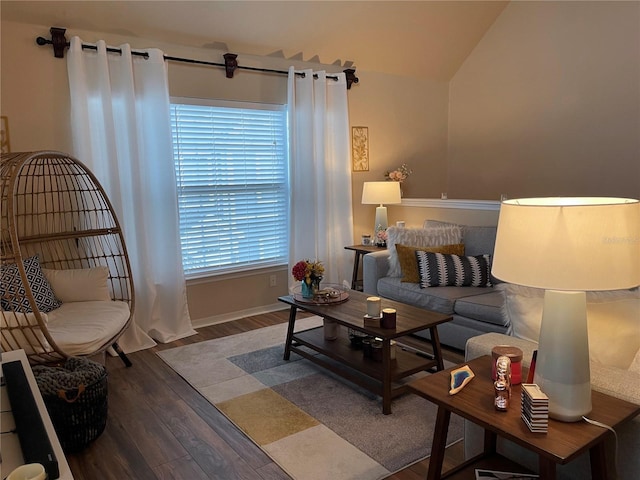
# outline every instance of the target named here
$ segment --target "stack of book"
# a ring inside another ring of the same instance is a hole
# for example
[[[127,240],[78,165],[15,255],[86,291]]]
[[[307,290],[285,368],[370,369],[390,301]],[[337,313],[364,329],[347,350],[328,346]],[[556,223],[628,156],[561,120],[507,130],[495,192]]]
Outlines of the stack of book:
[[[547,433],[548,429],[548,424],[549,402],[548,396],[541,391],[537,384],[522,384],[521,414],[522,418],[532,432],[539,433]]]

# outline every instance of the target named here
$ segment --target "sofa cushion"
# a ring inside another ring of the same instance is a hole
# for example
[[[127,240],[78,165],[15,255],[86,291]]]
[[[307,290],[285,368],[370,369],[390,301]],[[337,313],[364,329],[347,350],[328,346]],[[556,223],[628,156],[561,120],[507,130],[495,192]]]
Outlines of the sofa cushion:
[[[457,300],[461,298],[487,293],[487,289],[479,287],[440,287],[427,290],[421,289],[418,284],[402,282],[400,278],[394,277],[383,277],[378,282],[378,293],[380,296],[411,305],[449,315],[454,314],[454,306]]]
[[[467,256],[451,255],[427,252],[418,250],[416,252],[420,277],[420,286],[424,288],[431,287],[452,286],[465,287],[469,286],[482,287],[491,287],[490,274],[490,268],[491,262],[490,255]]]
[[[390,227],[387,230],[387,247],[390,253],[389,260],[389,270],[388,275],[394,277],[401,277],[401,268],[395,244],[399,244],[420,247],[427,247],[447,245],[461,243],[462,235],[462,231],[460,227],[455,225],[448,226],[436,227],[425,229]]]
[[[454,312],[458,315],[478,320],[484,322],[502,326],[506,326],[501,313],[504,301],[502,292],[492,290],[487,293],[476,295],[471,295],[460,298],[455,301],[454,308]]]
[[[610,292],[587,292],[587,313],[590,361],[627,370],[640,347],[640,291],[636,289]],[[503,293],[505,298],[503,312],[504,320],[509,327],[508,332],[517,337],[537,342],[539,335],[544,303],[544,290],[504,283],[495,287]]]
[[[435,253],[451,254],[460,255],[464,255],[465,251],[464,244],[460,243],[458,244],[447,245],[432,247],[419,247],[396,244],[397,253],[401,268],[403,282],[418,283],[420,282],[418,263],[415,253],[417,250]]]
[[[640,374],[640,348],[636,353],[632,362],[628,370],[637,374]]]

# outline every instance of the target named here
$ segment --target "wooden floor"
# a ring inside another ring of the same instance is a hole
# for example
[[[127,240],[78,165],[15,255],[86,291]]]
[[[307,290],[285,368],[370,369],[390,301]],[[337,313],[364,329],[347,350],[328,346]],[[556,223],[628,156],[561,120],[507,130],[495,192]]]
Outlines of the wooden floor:
[[[89,447],[81,453],[67,456],[75,480],[128,479],[138,480],[153,479],[183,479],[187,480],[210,479],[286,479],[290,478],[276,464],[154,353],[160,350],[235,334],[288,321],[288,311],[280,311],[199,329],[197,335],[128,355],[134,366],[126,369],[119,358],[110,357],[106,359],[109,376],[109,416],[105,432]],[[388,478],[396,480],[426,479],[427,459]],[[461,442],[448,450],[445,460],[445,469],[462,461]],[[464,359],[459,351],[444,350],[445,359],[458,363]]]

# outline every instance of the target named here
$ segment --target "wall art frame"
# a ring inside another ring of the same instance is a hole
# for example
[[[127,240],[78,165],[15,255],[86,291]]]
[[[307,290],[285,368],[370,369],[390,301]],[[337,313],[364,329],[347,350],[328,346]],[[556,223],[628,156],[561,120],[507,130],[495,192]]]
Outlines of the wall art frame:
[[[10,148],[9,129],[8,124],[8,116],[0,116],[0,151],[3,153],[10,153],[11,149]]]
[[[352,172],[364,172],[369,171],[369,136],[368,127],[362,126],[352,126]]]

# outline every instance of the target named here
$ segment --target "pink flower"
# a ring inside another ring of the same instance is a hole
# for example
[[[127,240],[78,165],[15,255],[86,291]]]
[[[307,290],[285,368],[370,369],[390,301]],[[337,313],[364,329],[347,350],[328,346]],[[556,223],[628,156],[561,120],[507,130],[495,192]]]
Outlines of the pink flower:
[[[388,171],[384,174],[386,179],[392,181],[402,182],[407,179],[407,178],[412,172],[405,163],[398,168],[392,171]]]

